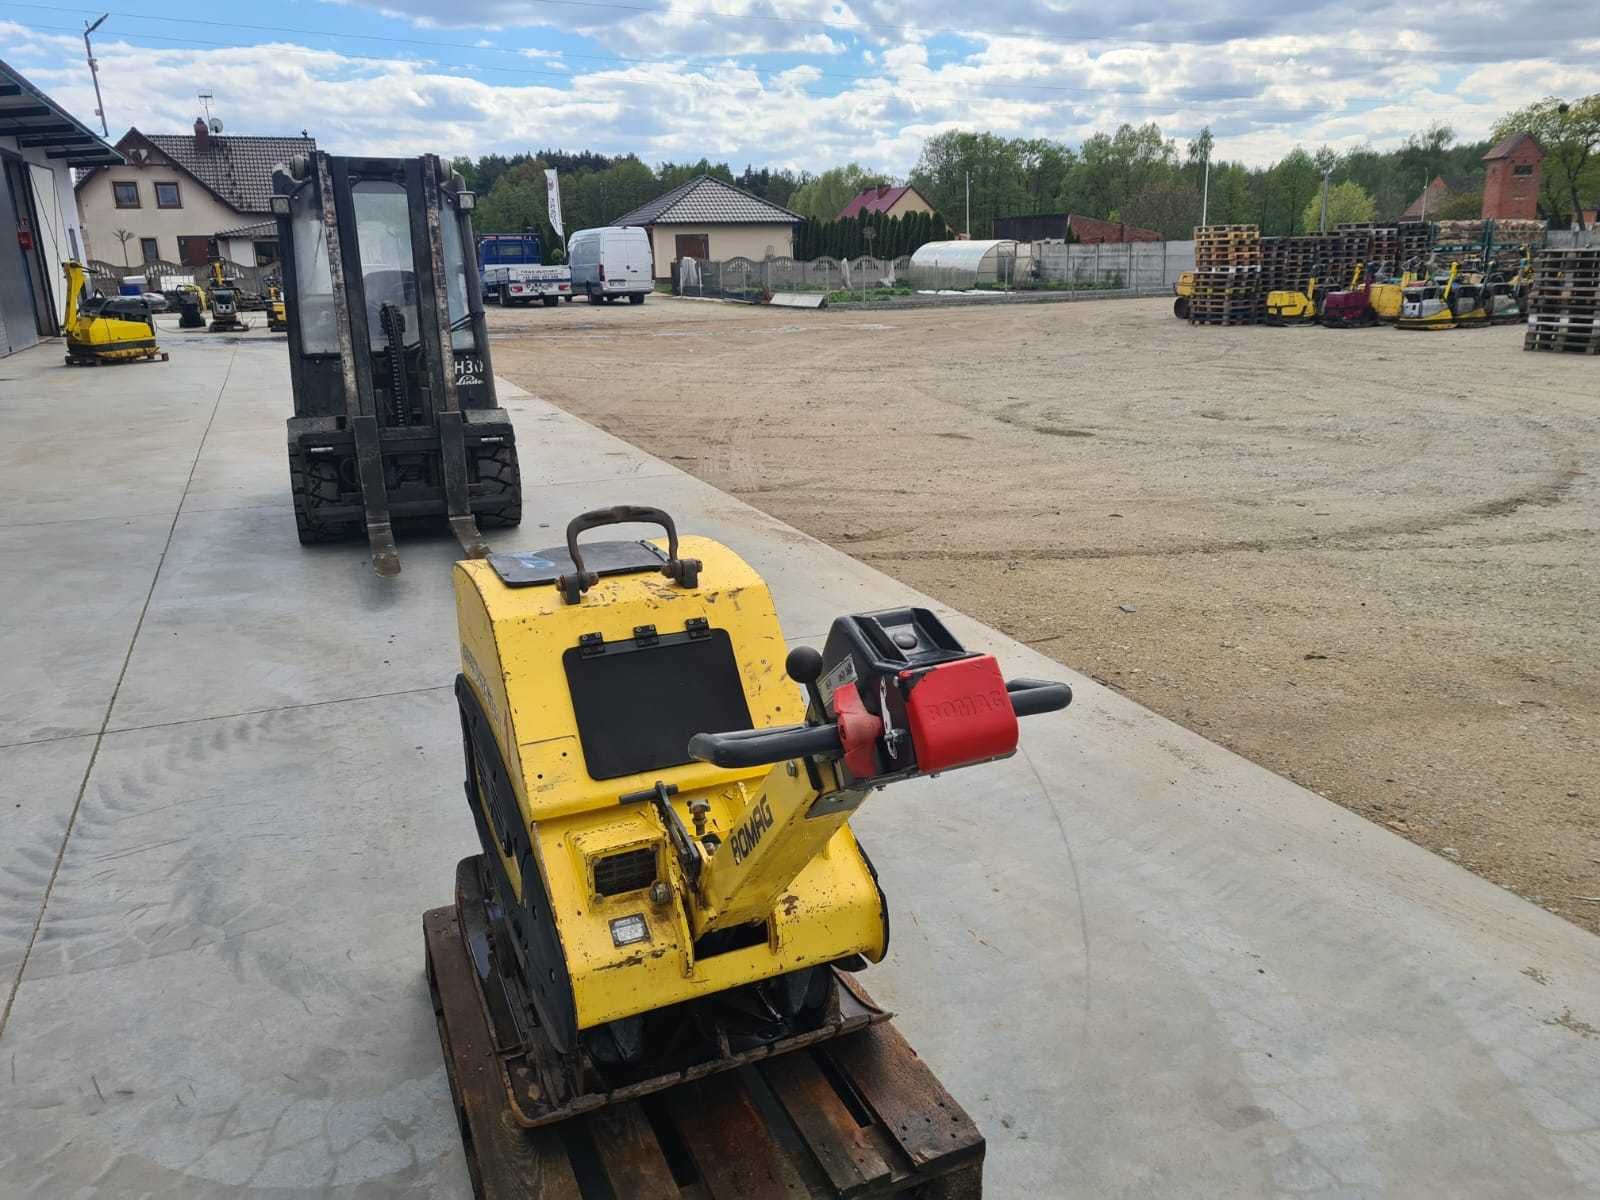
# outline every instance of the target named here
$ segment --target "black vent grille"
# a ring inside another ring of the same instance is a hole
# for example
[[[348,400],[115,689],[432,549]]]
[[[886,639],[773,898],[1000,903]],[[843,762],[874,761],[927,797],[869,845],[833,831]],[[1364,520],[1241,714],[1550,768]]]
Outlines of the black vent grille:
[[[612,896],[648,887],[656,879],[656,854],[653,848],[645,847],[598,858],[594,864],[595,888],[600,896]]]

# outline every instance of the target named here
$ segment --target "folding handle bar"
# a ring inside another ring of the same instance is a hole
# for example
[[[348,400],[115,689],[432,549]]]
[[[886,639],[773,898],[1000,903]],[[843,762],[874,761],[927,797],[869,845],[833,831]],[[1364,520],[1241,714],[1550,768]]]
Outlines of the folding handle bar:
[[[725,768],[740,768],[772,764],[806,756],[838,756],[843,752],[836,724],[789,726],[771,729],[696,734],[690,739],[688,750],[692,757]],[[1017,717],[1037,715],[1066,708],[1072,700],[1071,686],[1061,683],[1026,679],[1007,681],[1006,689]]]

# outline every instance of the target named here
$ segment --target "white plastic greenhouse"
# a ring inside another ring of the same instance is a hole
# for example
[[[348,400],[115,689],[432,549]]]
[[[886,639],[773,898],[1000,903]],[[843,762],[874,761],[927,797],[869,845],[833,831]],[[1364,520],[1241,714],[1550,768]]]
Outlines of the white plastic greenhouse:
[[[1008,283],[1026,273],[1026,263],[1021,264],[1023,271],[1019,272],[1018,255],[1025,259],[1030,255],[1031,246],[1006,239],[993,240],[957,240],[926,243],[914,252],[909,265],[909,274],[917,287],[946,289],[969,289],[981,284]]]

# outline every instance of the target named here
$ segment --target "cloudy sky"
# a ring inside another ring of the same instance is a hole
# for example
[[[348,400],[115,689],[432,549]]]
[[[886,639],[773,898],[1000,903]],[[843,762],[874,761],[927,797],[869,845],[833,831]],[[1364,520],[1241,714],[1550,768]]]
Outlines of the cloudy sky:
[[[1600,92],[1600,9],[1568,0],[1346,2],[1241,0],[1225,9],[1184,0],[1128,0],[1124,3],[910,0],[292,0],[275,4],[131,0],[112,11],[95,41],[112,136],[134,124],[147,132],[181,132],[191,126],[204,90],[230,133],[298,133],[303,127],[334,152],[478,154],[555,147],[637,154],[648,162],[700,158],[815,170],[852,160],[901,175],[911,168],[926,137],[954,127],[1077,141],[1097,130],[1152,120],[1181,142],[1209,123],[1225,156],[1263,165],[1296,144],[1389,147],[1438,119],[1466,138],[1483,137],[1497,114],[1545,95]],[[85,120],[95,107],[78,30],[101,9],[0,2],[0,56]]]

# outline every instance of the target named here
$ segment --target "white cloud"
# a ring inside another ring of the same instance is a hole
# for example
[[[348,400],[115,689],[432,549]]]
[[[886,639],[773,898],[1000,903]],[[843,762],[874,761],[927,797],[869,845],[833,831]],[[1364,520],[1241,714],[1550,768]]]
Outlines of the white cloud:
[[[286,133],[308,128],[327,149],[344,152],[473,154],[525,150],[553,142],[657,160],[702,157],[817,170],[854,159],[903,174],[914,164],[924,138],[954,127],[1078,141],[1096,131],[1153,120],[1181,142],[1209,122],[1218,133],[1218,155],[1264,164],[1298,144],[1390,147],[1438,118],[1464,138],[1483,138],[1499,114],[1551,92],[1574,95],[1600,90],[1600,42],[1567,42],[1541,55],[1464,66],[1444,60],[1437,38],[1412,31],[1391,38],[1379,27],[1325,30],[1326,9],[1309,12],[1304,29],[1237,40],[1224,53],[1197,45],[1042,42],[1029,37],[989,36],[972,40],[956,57],[930,56],[926,40],[896,37],[840,62],[843,43],[809,25],[784,26],[777,42],[752,26],[718,26],[691,12],[676,10],[651,19],[664,34],[645,62],[605,62],[586,50],[528,49],[496,55],[440,48],[413,47],[403,56],[370,58],[286,42],[233,49],[151,48],[104,37],[95,45],[114,133],[131,124],[152,132],[185,130],[194,121],[196,80],[206,81],[231,132]],[[0,20],[2,54],[76,114],[95,108],[79,40]],[[853,9],[801,0],[774,0],[761,11],[776,14],[817,13],[831,20],[888,20],[899,10],[867,0]],[[756,55],[785,39],[796,44],[810,38],[829,44],[805,62],[765,71]],[[711,0],[729,11],[750,12],[749,0]],[[659,57],[679,43],[688,47],[678,59]]]

